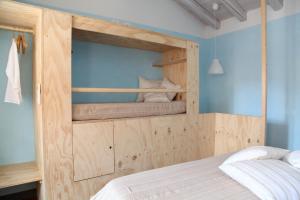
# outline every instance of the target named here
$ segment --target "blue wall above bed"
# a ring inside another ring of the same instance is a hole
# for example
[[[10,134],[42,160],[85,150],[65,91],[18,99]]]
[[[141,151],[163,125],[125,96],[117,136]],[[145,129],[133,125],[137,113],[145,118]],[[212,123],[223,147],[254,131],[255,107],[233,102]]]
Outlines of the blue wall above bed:
[[[268,117],[268,123],[267,144],[274,146],[292,149],[300,149],[300,55],[300,14],[297,14],[268,22]],[[260,115],[261,82],[260,63],[261,58],[260,53],[260,26],[256,26],[242,30],[222,35],[217,38],[218,57],[224,68],[226,74],[219,76],[215,76],[207,75],[207,71],[213,57],[213,48],[210,48],[210,53],[206,52],[208,60],[204,63],[202,72],[206,77],[201,81],[205,81],[202,96],[206,112],[222,112],[238,114],[256,115]],[[213,47],[213,38],[206,42]]]
[[[161,68],[156,67],[152,67],[152,64],[159,61],[161,57],[161,53],[112,46],[86,42],[77,41],[73,41],[72,70],[72,81],[73,87],[89,87],[124,88],[138,88],[138,76],[142,76],[148,79],[162,79],[162,73]],[[136,97],[136,94],[124,94],[78,93],[73,93],[73,103],[109,102],[126,102],[135,101]]]

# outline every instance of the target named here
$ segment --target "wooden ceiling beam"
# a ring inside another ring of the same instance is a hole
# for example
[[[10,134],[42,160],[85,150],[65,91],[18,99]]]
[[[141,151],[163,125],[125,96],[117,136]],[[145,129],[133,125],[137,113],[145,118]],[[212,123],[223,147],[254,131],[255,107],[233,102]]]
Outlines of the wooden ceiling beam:
[[[272,9],[276,11],[281,9],[282,7],[283,9],[283,0],[268,0],[268,4],[272,7]]]
[[[220,27],[220,21],[215,17],[206,9],[195,0],[177,0],[177,2],[183,6],[188,10],[190,11],[205,24],[210,26],[216,29],[219,29]]]
[[[247,20],[247,12],[243,9],[239,3],[234,0],[220,0],[220,3],[222,3],[226,9],[238,19],[238,20],[243,21]]]

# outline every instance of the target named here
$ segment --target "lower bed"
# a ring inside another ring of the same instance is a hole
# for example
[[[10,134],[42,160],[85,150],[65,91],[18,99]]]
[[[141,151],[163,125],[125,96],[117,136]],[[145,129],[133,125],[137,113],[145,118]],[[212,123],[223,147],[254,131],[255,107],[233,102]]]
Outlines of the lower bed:
[[[118,178],[111,181],[100,191],[91,199],[93,200],[154,200],[152,199],[161,200],[217,200],[223,199],[232,200],[259,200],[256,196],[248,190],[221,172],[218,167],[228,156],[223,156],[213,157],[201,160],[184,163],[167,167],[152,170],[134,174]]]
[[[155,116],[176,114],[185,113],[186,111],[186,103],[183,101],[175,101],[167,103],[144,103],[146,102],[139,103],[135,102],[131,103],[112,103],[90,104],[73,104],[72,108],[73,112],[72,117],[74,121],[87,120],[101,120],[108,119],[129,118],[138,117]]]

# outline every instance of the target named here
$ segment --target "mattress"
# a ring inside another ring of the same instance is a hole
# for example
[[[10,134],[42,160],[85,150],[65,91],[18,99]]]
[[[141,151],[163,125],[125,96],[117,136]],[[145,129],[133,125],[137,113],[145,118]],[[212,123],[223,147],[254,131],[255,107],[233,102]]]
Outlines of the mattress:
[[[174,101],[167,103],[148,103],[144,102],[140,103],[136,102],[132,103],[112,103],[90,104],[73,104],[72,108],[73,112],[72,117],[74,121],[85,120],[96,120],[124,118],[142,117],[149,116],[155,116],[175,114],[186,113],[186,105],[184,101]]]
[[[225,159],[228,155],[199,160],[147,171],[126,176],[115,179],[110,182],[91,199],[94,200],[148,200],[152,199],[161,200],[232,200],[259,200],[256,196],[248,190],[221,172],[218,167]]]

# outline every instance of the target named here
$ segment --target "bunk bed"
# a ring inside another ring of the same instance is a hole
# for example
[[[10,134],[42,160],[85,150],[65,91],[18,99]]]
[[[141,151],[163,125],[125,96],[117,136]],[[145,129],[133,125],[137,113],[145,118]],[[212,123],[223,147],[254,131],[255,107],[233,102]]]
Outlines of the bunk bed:
[[[34,33],[33,100],[35,117],[36,153],[36,161],[32,163],[35,177],[28,182],[39,181],[38,186],[39,198],[51,200],[58,199],[71,200],[88,199],[99,191],[106,183],[115,178],[134,173],[199,159],[229,152],[253,145],[264,144],[266,111],[266,55],[264,50],[262,67],[263,85],[262,117],[238,116],[217,113],[199,114],[199,44],[192,41],[116,23],[28,5],[10,1],[0,1],[0,24],[18,27],[31,28]],[[164,76],[174,83],[180,85],[182,89],[120,88],[98,88],[72,87],[71,75],[72,67],[72,38],[85,41],[124,47],[160,52],[162,56],[162,62],[153,64],[156,67],[161,67]],[[87,109],[74,105],[72,110],[72,93],[92,93],[164,93],[173,92],[177,93],[175,99],[180,105],[180,111],[166,115],[160,113],[155,113],[150,116],[135,116],[129,119],[127,114],[114,117],[94,117],[78,116],[76,110]],[[13,178],[13,172],[9,172],[8,179]],[[0,172],[8,171],[4,166]],[[22,165],[15,172],[21,171]]]

